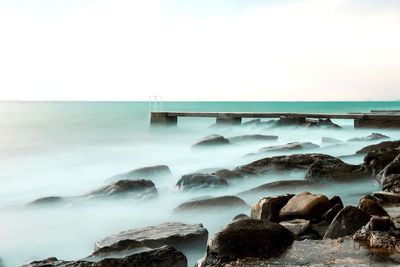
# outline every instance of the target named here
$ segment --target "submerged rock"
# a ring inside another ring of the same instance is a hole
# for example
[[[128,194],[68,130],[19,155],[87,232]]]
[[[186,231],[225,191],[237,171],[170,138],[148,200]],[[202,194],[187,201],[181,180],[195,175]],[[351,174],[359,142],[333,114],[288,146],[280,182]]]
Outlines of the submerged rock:
[[[230,142],[234,143],[243,142],[260,141],[264,141],[277,140],[278,138],[278,136],[272,135],[268,135],[255,134],[251,135],[243,135],[231,137],[229,139]]]
[[[288,143],[284,145],[280,145],[270,146],[264,147],[259,150],[258,153],[273,152],[279,152],[297,150],[312,149],[319,148],[319,146],[310,142],[291,142],[293,143]]]
[[[164,246],[163,247],[130,255],[122,258],[106,258],[99,261],[89,261],[85,260],[73,261],[67,261],[59,260],[56,258],[50,258],[40,261],[35,261],[23,266],[22,267],[95,267],[102,267],[127,266],[125,267],[134,266],[141,266],[164,267],[187,267],[187,260],[184,254],[172,247]]]
[[[239,180],[245,178],[245,177],[243,174],[236,171],[226,170],[228,169],[220,169],[213,173],[213,175],[215,175],[219,177],[228,181],[233,180]]]
[[[169,167],[166,165],[154,165],[156,166],[152,166],[144,167],[133,170],[126,173],[116,175],[110,178],[112,179],[110,180],[129,179],[141,179],[146,178],[148,179],[152,178],[165,177],[171,175],[171,171]]]
[[[294,197],[293,193],[292,194],[284,195],[272,197],[265,197],[261,199],[255,204],[251,208],[251,213],[250,217],[254,219],[258,219],[263,220],[274,222],[280,222],[281,220],[279,213],[282,208],[287,204],[290,199]]]
[[[250,219],[250,217],[248,215],[244,214],[239,214],[235,216],[232,220],[232,222],[233,222],[241,220]]]
[[[371,216],[367,214],[359,209],[351,206],[347,206],[339,212],[333,220],[325,234],[324,239],[328,238],[332,239],[354,234],[355,232],[368,223]]]
[[[278,255],[283,252],[293,243],[294,239],[291,232],[279,224],[260,220],[246,219],[248,220],[240,220],[229,224],[222,230],[214,235],[208,244],[206,257],[200,266],[213,266],[216,264],[220,264],[234,260],[246,258],[250,257],[262,259]]]
[[[29,206],[46,205],[50,205],[63,203],[66,201],[65,198],[58,196],[48,196],[50,197],[45,197],[39,198],[27,204]]]
[[[222,179],[219,177],[215,175],[206,174],[198,173],[192,173],[194,174],[183,175],[179,181],[177,182],[176,187],[178,189],[184,191],[194,190],[208,188],[217,188],[224,187],[228,186],[228,182],[224,179]]]
[[[330,208],[329,200],[326,196],[322,195],[318,195],[307,192],[302,192],[297,194],[292,198],[288,202],[285,206],[281,209],[279,214],[281,218],[301,218],[311,220],[315,220],[319,221],[324,213]]]
[[[141,242],[147,247],[151,248],[155,248],[168,245],[184,251],[187,247],[205,247],[208,236],[208,231],[204,228],[202,224],[186,224],[174,222],[170,222],[157,225],[140,228],[124,231],[118,234],[110,236],[96,242],[96,251],[104,247],[109,247],[123,240],[133,240]]]
[[[200,147],[204,147],[220,145],[225,145],[230,144],[230,141],[224,137],[220,135],[216,134],[212,134],[214,135],[210,135],[203,138],[192,145],[193,148]]]
[[[229,209],[236,209],[243,208],[248,206],[241,198],[234,196],[221,196],[223,197],[210,198],[206,199],[187,202],[181,204],[175,208],[174,207],[174,212],[196,211],[203,210],[205,211],[214,209],[218,209],[223,208],[224,210]]]
[[[382,188],[384,191],[396,193],[400,193],[400,153],[395,159],[378,173],[376,177],[380,182],[382,184]]]
[[[378,144],[371,145],[364,147],[356,152],[356,154],[366,154],[369,152],[376,150],[396,149],[400,148],[400,141],[385,141]]]
[[[351,142],[355,142],[368,141],[372,141],[384,139],[390,139],[390,137],[379,133],[373,133],[365,137],[357,138],[352,138],[347,141]]]
[[[153,182],[149,180],[137,179],[139,180],[132,180],[126,179],[124,180],[120,180],[99,188],[84,195],[91,198],[96,197],[110,197],[125,196],[129,194],[129,197],[142,198],[150,198],[158,196],[158,192]]]
[[[326,137],[322,137],[321,140],[321,144],[328,145],[340,145],[344,144],[344,142],[340,140],[334,138]]]
[[[319,162],[312,165],[307,172],[304,179],[315,181],[322,181],[345,182],[349,182],[362,179],[371,178],[372,172],[367,168],[363,165],[353,165],[342,162],[337,164],[328,165],[321,162]]]
[[[291,189],[297,190],[300,188],[308,187],[316,184],[312,181],[306,180],[282,180],[280,181],[270,182],[256,187],[242,192],[237,195],[246,195],[263,192],[274,190],[279,190],[292,188]]]

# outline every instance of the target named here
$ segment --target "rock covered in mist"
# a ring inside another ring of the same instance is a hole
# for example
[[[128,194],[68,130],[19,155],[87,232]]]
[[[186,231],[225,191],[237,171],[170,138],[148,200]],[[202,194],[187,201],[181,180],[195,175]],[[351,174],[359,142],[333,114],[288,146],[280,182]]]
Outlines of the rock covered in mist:
[[[370,168],[373,173],[373,174],[377,174],[395,159],[400,153],[400,148],[390,148],[388,149],[374,150],[367,153],[364,158],[364,164]]]
[[[42,197],[35,200],[27,204],[29,206],[36,206],[49,205],[60,204],[65,202],[67,200],[63,197],[57,196],[51,196],[47,197]]]
[[[244,208],[249,206],[241,198],[234,196],[224,196],[220,197],[210,198],[205,199],[186,202],[181,204],[174,209],[174,212],[199,211],[203,211],[223,209],[223,210],[230,209],[239,209]]]
[[[400,193],[400,153],[395,159],[378,173],[376,177],[380,182],[382,186],[383,191],[396,193]]]
[[[384,202],[391,203],[400,203],[400,193],[395,193],[389,192],[382,191],[378,192],[374,192],[373,195],[376,198]]]
[[[278,255],[286,250],[293,243],[294,238],[291,232],[279,224],[266,221],[250,219],[246,219],[233,222],[229,224],[219,232],[215,234],[208,244],[207,253],[204,259],[199,265],[203,267],[208,266],[218,266],[221,264],[239,259],[250,258],[254,258],[263,259]]]
[[[332,239],[354,234],[358,230],[363,226],[368,223],[371,216],[359,209],[351,206],[347,206],[339,212],[330,225],[324,237],[325,239],[330,238]]]
[[[127,196],[137,198],[152,198],[158,196],[158,192],[153,182],[149,180],[139,179],[135,180],[123,179],[125,180],[120,180],[104,186],[85,194],[85,196],[92,198],[99,198],[112,197]]]
[[[291,142],[293,143],[288,143],[284,145],[279,145],[263,147],[264,148],[259,149],[258,153],[273,152],[280,152],[296,150],[312,149],[319,148],[319,146],[310,142]]]
[[[355,142],[370,141],[374,141],[384,139],[390,139],[390,137],[379,133],[373,133],[365,137],[357,138],[352,138],[347,141],[349,142]]]
[[[279,180],[281,181],[270,182],[256,187],[239,193],[238,195],[249,195],[257,193],[267,192],[273,190],[277,190],[290,189],[297,190],[300,188],[306,188],[317,184],[312,181],[306,180]]]
[[[128,267],[131,266],[141,266],[164,267],[187,267],[187,260],[184,254],[172,247],[164,246],[159,248],[134,254],[119,258],[106,258],[99,261],[77,260],[79,261],[67,261],[59,260],[56,258],[49,258],[44,260],[32,262],[26,265],[22,265],[22,267],[95,267],[107,267],[124,266]]]
[[[375,144],[364,147],[356,152],[356,154],[366,154],[369,152],[376,150],[383,150],[392,149],[396,149],[400,148],[400,141],[385,141],[378,144]]]
[[[259,141],[266,141],[277,140],[278,138],[278,136],[272,135],[265,135],[257,134],[253,134],[251,135],[241,135],[228,138],[230,139],[228,140],[232,143],[246,142]]]
[[[334,138],[328,137],[322,137],[321,140],[321,144],[326,145],[341,145],[346,144],[342,141]]]
[[[217,176],[228,181],[235,180],[239,180],[245,178],[245,177],[243,174],[236,171],[232,171],[227,169],[220,169],[213,173],[212,174]]]
[[[288,195],[283,195],[271,197],[265,197],[261,199],[255,204],[251,208],[251,213],[250,217],[254,219],[267,220],[265,221],[277,222],[281,221],[280,214],[279,216],[280,211],[294,195],[292,194],[286,194]]]
[[[192,145],[192,148],[206,147],[213,146],[226,145],[230,144],[230,142],[229,140],[222,136],[217,134],[212,134],[214,135],[210,135],[203,138]]]
[[[232,222],[233,222],[241,220],[250,219],[250,217],[248,215],[244,214],[239,214],[235,216],[232,220]]]
[[[369,169],[364,165],[355,165],[349,164],[342,162],[337,164],[327,165],[322,162],[318,162],[312,165],[311,165],[305,176],[306,179],[314,181],[318,181],[349,182],[362,179],[371,178],[372,173],[370,169]]]
[[[154,165],[156,166],[151,166],[139,168],[128,172],[126,173],[116,175],[111,178],[111,180],[128,179],[141,179],[145,178],[149,179],[153,178],[164,177],[171,175],[171,171],[169,167],[166,165]]]
[[[187,224],[175,222],[169,222],[158,225],[140,228],[124,231],[108,237],[96,242],[96,251],[104,247],[109,247],[123,240],[133,240],[141,242],[147,247],[152,248],[157,248],[166,245],[172,246],[180,250],[184,251],[188,248],[199,247],[205,247],[208,236],[208,231],[204,228],[202,224]]]
[[[224,179],[222,179],[219,177],[215,175],[206,174],[198,173],[195,173],[191,174],[183,175],[176,185],[176,188],[182,191],[186,191],[193,190],[208,188],[217,188],[224,187],[228,186],[228,182]]]

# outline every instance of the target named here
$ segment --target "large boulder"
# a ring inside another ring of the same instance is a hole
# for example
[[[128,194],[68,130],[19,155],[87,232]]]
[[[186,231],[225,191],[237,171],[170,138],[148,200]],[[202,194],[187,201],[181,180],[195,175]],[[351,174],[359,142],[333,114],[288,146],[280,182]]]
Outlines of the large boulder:
[[[373,133],[365,137],[357,138],[352,138],[347,141],[351,142],[355,142],[370,141],[374,141],[384,139],[390,139],[390,137],[379,133]]]
[[[297,194],[292,198],[288,202],[285,206],[281,209],[279,214],[281,218],[289,218],[287,219],[296,218],[300,218],[319,221],[323,215],[330,207],[329,199],[325,195],[312,194],[308,192],[302,192]]]
[[[313,164],[317,162],[322,162],[326,165],[332,165],[342,163],[344,162],[335,157],[323,154],[313,153],[309,154],[297,154],[281,156],[270,157],[264,158],[242,166],[236,167],[234,171],[251,173],[254,175],[261,175],[270,172],[283,172],[299,170],[307,170]]]
[[[109,247],[123,240],[133,240],[141,242],[147,247],[152,248],[157,248],[166,245],[172,246],[183,251],[189,247],[205,247],[208,236],[208,231],[204,228],[202,224],[186,224],[174,222],[168,222],[159,225],[140,228],[124,231],[108,237],[96,242],[95,246],[96,250],[100,249],[104,247]]]
[[[369,152],[376,150],[395,149],[396,149],[400,148],[400,141],[385,141],[378,144],[375,144],[364,147],[356,152],[356,154],[366,154]]]
[[[97,198],[126,196],[143,199],[143,198],[147,199],[152,198],[158,196],[158,192],[153,182],[149,180],[137,179],[138,180],[123,179],[125,180],[120,180],[104,186],[85,194],[86,197],[93,198]]]
[[[278,255],[286,250],[293,242],[294,238],[291,232],[279,224],[260,220],[248,219],[233,222],[229,224],[222,230],[214,235],[208,244],[206,256],[202,266],[211,266],[238,259],[251,257],[252,258],[267,258]]]
[[[35,261],[25,265],[22,265],[22,267],[93,267],[110,267],[119,266],[123,267],[138,266],[167,267],[187,267],[187,260],[184,254],[172,247],[164,246],[163,247],[130,255],[120,258],[107,258],[100,260],[87,261],[89,260],[67,261],[59,260],[55,257],[39,261]]]
[[[225,145],[230,144],[230,141],[222,136],[217,134],[212,134],[214,135],[210,135],[203,138],[192,145],[193,148],[204,147],[214,146],[221,145]]]
[[[259,141],[266,141],[277,140],[278,138],[278,136],[272,135],[268,135],[254,134],[252,135],[243,135],[231,137],[229,139],[230,142],[233,143]]]
[[[357,208],[368,214],[372,216],[389,216],[387,212],[385,210],[378,202],[376,199],[371,197],[372,198],[361,198],[359,202]]]
[[[198,211],[203,211],[223,209],[223,210],[230,209],[239,209],[244,208],[249,206],[241,198],[234,196],[223,196],[221,197],[211,198],[186,202],[181,204],[175,208],[174,207],[174,212]]]
[[[347,206],[339,212],[330,225],[324,237],[325,239],[330,238],[332,239],[354,234],[358,230],[369,222],[371,216],[359,209],[351,206]]]
[[[176,188],[183,191],[195,190],[199,189],[210,188],[217,188],[224,187],[228,186],[228,182],[226,180],[219,177],[215,175],[206,174],[198,173],[192,173],[194,174],[183,175],[176,185]]]
[[[319,148],[319,146],[310,142],[291,142],[293,143],[288,143],[284,145],[277,145],[264,147],[260,149],[259,149],[258,153],[273,152],[284,152],[288,151],[297,150],[312,149]]]
[[[112,177],[111,176],[111,180],[130,179],[141,179],[145,178],[149,179],[152,178],[165,177],[171,175],[171,171],[169,167],[166,165],[156,165],[154,166],[149,166],[136,169],[133,170],[126,173],[119,174]]]
[[[364,158],[364,164],[369,168],[372,170],[373,174],[377,174],[395,159],[400,153],[400,149],[396,148],[391,148],[393,149],[388,149],[374,150],[367,153]]]
[[[284,195],[272,197],[265,197],[261,199],[255,204],[251,207],[251,213],[250,217],[254,219],[258,219],[263,220],[274,222],[280,222],[281,220],[279,214],[280,211],[294,195],[292,194],[287,194],[289,195]]]
[[[314,181],[349,182],[362,179],[371,178],[372,173],[366,166],[362,165],[353,165],[345,163],[341,163],[330,165],[325,164],[322,162],[317,162],[310,167],[305,176],[305,179]]]

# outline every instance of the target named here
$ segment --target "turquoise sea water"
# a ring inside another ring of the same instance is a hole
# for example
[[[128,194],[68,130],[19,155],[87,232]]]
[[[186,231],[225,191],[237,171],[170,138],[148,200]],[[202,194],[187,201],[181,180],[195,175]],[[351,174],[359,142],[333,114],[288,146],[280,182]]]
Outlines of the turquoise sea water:
[[[174,186],[181,175],[206,168],[232,168],[258,158],[243,157],[266,145],[279,144],[295,141],[308,141],[320,145],[322,136],[333,137],[345,141],[350,138],[366,136],[375,130],[353,129],[351,120],[334,121],[343,126],[341,131],[297,128],[255,129],[238,127],[221,129],[209,128],[215,119],[181,118],[176,128],[156,129],[149,127],[149,103],[145,102],[0,102],[0,237],[0,256],[9,267],[52,256],[64,259],[79,259],[91,253],[96,240],[123,230],[174,220],[204,224],[212,234],[236,215],[225,211],[218,214],[176,217],[172,212],[173,208],[183,202],[196,197],[234,194],[267,182],[284,179],[302,179],[302,173],[292,173],[285,175],[274,175],[233,185],[223,191],[211,191],[183,194],[175,191]],[[106,184],[109,177],[137,168],[158,164],[167,164],[174,174],[170,178],[154,181],[160,193],[160,199],[144,203],[134,203],[130,201],[116,201],[108,203],[96,203],[37,209],[22,208],[25,204],[37,198],[51,195],[68,196],[79,195]],[[163,102],[163,110],[172,111],[317,112],[332,113],[365,112],[374,109],[400,109],[400,102]],[[240,134],[258,133],[279,135],[279,140],[274,143],[262,143],[240,144],[224,149],[197,151],[191,150],[190,145],[200,138],[215,133],[228,137]],[[378,188],[373,182],[344,186],[338,184],[315,190],[330,195],[340,194],[348,205],[354,203],[360,195]],[[321,147],[309,152],[320,152],[337,156],[353,154],[356,150],[370,143],[349,143],[343,147]],[[395,139],[400,139],[400,132],[396,130],[376,130]],[[255,196],[244,199],[251,205],[262,196]],[[347,160],[352,163],[360,163],[363,159],[355,157]],[[196,257],[188,255],[192,264]]]

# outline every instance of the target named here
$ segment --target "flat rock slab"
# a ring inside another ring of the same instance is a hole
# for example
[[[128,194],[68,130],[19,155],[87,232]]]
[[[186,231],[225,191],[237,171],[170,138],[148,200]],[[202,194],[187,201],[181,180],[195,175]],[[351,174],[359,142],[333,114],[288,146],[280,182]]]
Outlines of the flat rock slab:
[[[188,246],[197,247],[202,246],[205,248],[208,236],[208,231],[204,228],[202,224],[187,224],[175,222],[168,222],[159,225],[146,227],[124,231],[118,234],[110,236],[96,242],[95,246],[96,250],[106,246],[109,247],[120,241],[128,239],[142,242],[146,246],[152,248],[160,247],[166,245],[173,246],[179,249]]]
[[[183,203],[175,208],[173,212],[178,212],[197,211],[217,210],[222,208],[227,209],[243,208],[249,206],[241,198],[234,196],[224,196],[220,197],[198,200]]]
[[[293,150],[312,149],[319,148],[319,146],[315,144],[308,142],[292,142],[294,143],[289,143],[284,145],[268,146],[260,149],[257,153],[274,152],[289,151]]]
[[[204,137],[192,145],[192,148],[206,147],[213,146],[227,145],[230,144],[230,141],[221,135],[215,134]]]

